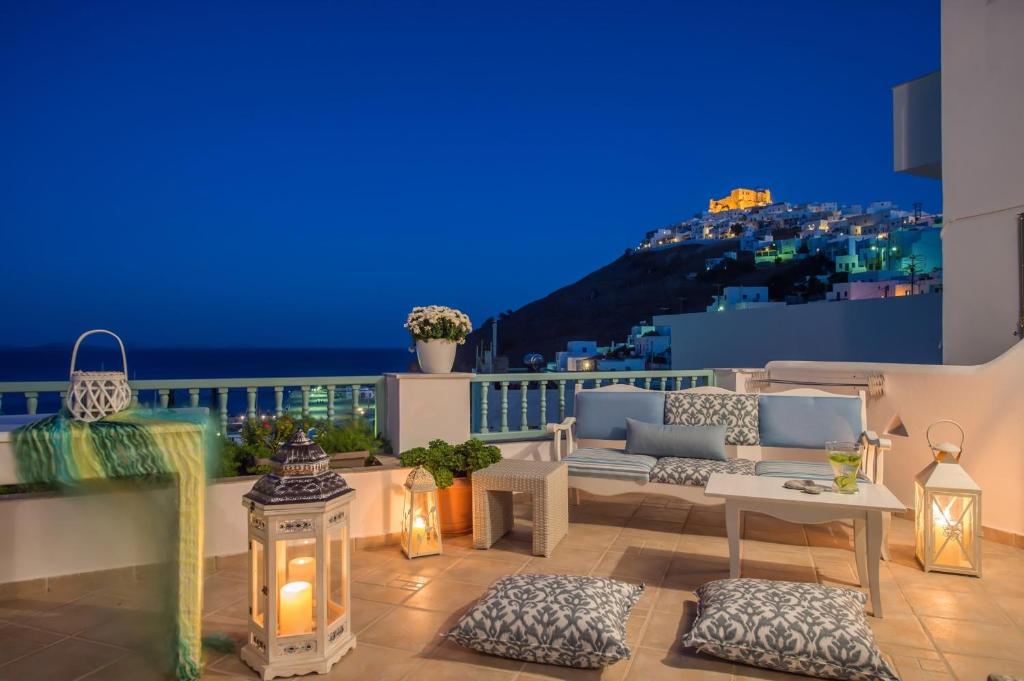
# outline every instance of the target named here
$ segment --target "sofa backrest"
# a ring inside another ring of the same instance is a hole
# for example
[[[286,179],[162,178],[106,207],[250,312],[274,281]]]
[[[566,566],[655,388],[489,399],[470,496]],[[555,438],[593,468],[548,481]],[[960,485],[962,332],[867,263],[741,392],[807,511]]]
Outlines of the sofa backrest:
[[[578,391],[575,396],[576,437],[580,439],[597,440],[626,440],[626,417],[646,422],[659,424],[663,422],[665,409],[665,396],[663,392],[640,389],[624,390],[591,389]]]
[[[611,446],[608,441],[623,441],[626,436],[626,417],[652,423],[712,423],[728,425],[732,434],[729,444],[771,448],[821,450],[827,441],[857,441],[866,427],[865,395],[845,396],[814,389],[800,389],[758,395],[738,394],[721,388],[705,387],[670,393],[648,390],[622,384],[600,388],[579,390],[575,395],[576,437],[582,440],[602,441],[600,446]],[[694,404],[686,403],[687,417],[670,414],[665,397],[679,394],[708,397]],[[752,422],[740,407],[754,399],[758,405]],[[711,407],[724,409],[722,415],[709,415],[706,411]]]
[[[760,446],[767,447],[822,449],[827,441],[857,441],[866,428],[864,396],[847,396],[831,394],[815,390],[794,390],[781,393],[762,394],[758,396],[759,428]]]

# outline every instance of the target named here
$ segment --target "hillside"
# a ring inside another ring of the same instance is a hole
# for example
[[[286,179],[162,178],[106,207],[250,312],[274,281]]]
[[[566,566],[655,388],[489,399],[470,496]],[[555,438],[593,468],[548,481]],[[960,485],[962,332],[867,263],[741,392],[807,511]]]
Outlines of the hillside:
[[[595,340],[602,345],[625,339],[631,326],[660,314],[704,311],[720,285],[770,285],[773,295],[784,294],[807,275],[827,272],[824,261],[814,257],[755,270],[752,265],[736,265],[709,274],[704,271],[704,260],[737,248],[736,240],[722,240],[714,243],[686,244],[663,250],[627,254],[573,283],[501,317],[498,327],[500,354],[509,357],[510,367],[522,367],[522,357],[529,352],[540,352],[547,361],[552,361],[556,351],[564,350],[568,340]],[[457,366],[464,370],[473,368],[475,349],[482,339],[489,345],[491,323],[485,322],[469,336],[465,345],[460,348]],[[689,272],[702,273],[696,280],[687,279]]]

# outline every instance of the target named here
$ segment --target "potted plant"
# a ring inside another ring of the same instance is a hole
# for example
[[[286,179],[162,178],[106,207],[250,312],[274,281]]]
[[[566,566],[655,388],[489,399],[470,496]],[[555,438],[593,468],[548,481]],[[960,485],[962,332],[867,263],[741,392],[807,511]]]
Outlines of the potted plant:
[[[425,447],[419,447],[408,450],[400,455],[401,465],[409,467],[422,465],[432,474],[439,490],[439,514],[442,534],[465,534],[472,531],[472,500],[471,473],[484,468],[500,460],[501,454],[498,447],[486,444],[477,439],[471,439],[459,445],[454,445],[436,438]]]
[[[464,343],[472,328],[469,317],[457,309],[441,306],[414,307],[408,316],[405,325],[415,343],[415,348],[419,365],[423,373],[434,374],[450,373],[454,363],[456,346]]]

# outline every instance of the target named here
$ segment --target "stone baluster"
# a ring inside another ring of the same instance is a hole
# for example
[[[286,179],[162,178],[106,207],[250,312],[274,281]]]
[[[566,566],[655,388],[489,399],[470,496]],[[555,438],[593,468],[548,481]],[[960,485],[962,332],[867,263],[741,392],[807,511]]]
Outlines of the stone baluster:
[[[220,427],[220,435],[227,439],[228,429],[228,388],[217,388],[218,408]]]
[[[566,380],[557,380],[558,390],[558,411],[559,415],[558,417],[559,423],[565,419],[565,394]]]
[[[275,405],[274,410],[275,417],[280,418],[283,414],[283,386],[274,386]]]
[[[130,407],[135,408],[139,407],[139,390],[132,388],[131,390]]]
[[[528,393],[529,381],[523,380],[520,384],[520,396],[521,416],[520,431],[528,430]]]
[[[651,387],[652,377],[648,376],[643,379],[644,384],[644,388],[649,390]]]
[[[501,402],[500,406],[501,410],[501,419],[500,432],[509,432],[508,419],[508,393],[509,381],[500,381],[501,397]]]
[[[480,420],[479,433],[489,433],[488,414],[489,390],[490,382],[483,380],[480,384]]]
[[[200,401],[200,389],[196,388],[188,388],[189,400],[189,406],[192,408],[198,408]]]
[[[311,389],[309,385],[301,386],[302,399],[301,414],[304,418],[308,417],[310,413],[310,391]]]
[[[250,386],[246,388],[247,400],[246,419],[250,421],[255,421],[257,417],[257,411],[256,407],[257,403],[257,387]]]
[[[543,429],[547,423],[547,413],[546,388],[548,381],[546,380],[539,380],[539,413],[540,411],[539,427]]]
[[[34,415],[37,413],[38,405],[38,392],[25,392],[24,394],[26,402],[26,411],[28,415]]]
[[[360,386],[357,384],[353,384],[351,387],[352,399],[352,413],[353,417],[359,417],[359,394]]]
[[[335,398],[337,389],[335,385],[326,385],[327,403],[327,418],[329,422],[333,422],[336,413],[335,404]]]
[[[166,409],[169,408],[170,398],[170,389],[158,389],[158,398],[159,404],[162,409]]]

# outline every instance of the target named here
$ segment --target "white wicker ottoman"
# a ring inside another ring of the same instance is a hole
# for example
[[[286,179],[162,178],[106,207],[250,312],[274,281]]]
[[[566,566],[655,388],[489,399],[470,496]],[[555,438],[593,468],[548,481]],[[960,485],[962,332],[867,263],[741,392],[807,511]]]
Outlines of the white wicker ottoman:
[[[533,555],[549,556],[568,530],[568,484],[567,465],[563,462],[544,462],[513,460],[503,460],[472,474],[473,506],[473,533],[475,549],[488,549],[514,525],[513,510],[513,492],[525,492],[532,494],[533,512]]]

